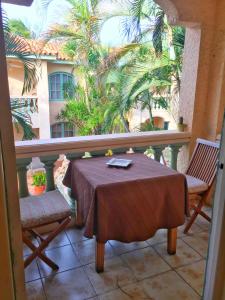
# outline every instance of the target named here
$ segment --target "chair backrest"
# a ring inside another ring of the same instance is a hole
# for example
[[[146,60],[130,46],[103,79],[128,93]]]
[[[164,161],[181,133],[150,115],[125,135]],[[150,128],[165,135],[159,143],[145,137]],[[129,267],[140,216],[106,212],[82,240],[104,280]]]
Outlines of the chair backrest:
[[[217,143],[201,139],[197,139],[197,141],[196,146],[187,169],[186,174],[192,176],[201,180],[206,183],[210,186],[212,183],[216,175],[218,158],[219,150],[220,145]]]

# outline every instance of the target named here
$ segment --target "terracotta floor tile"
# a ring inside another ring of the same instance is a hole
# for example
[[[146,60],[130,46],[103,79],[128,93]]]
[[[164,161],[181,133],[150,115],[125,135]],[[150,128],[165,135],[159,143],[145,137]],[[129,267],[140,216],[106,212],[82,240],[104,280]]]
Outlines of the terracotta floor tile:
[[[65,232],[61,232],[60,234],[56,236],[53,240],[48,246],[47,248],[48,250],[51,249],[67,245],[71,244],[70,243],[70,242]],[[44,239],[46,236],[48,235],[44,235]]]
[[[33,281],[26,284],[26,288],[27,300],[44,300],[46,299],[42,285],[42,284],[41,280],[35,280],[37,281]]]
[[[98,299],[99,300],[132,300],[130,299],[135,300],[139,300],[139,299],[134,297],[134,299],[132,296],[132,298],[123,291],[123,289],[117,289],[115,290],[114,290],[103,295],[100,295]]]
[[[178,228],[178,237],[183,237],[196,234],[197,233],[201,232],[204,230],[196,223],[194,223],[189,230],[187,234],[186,234],[183,232],[187,223],[187,222],[186,220],[185,224],[179,227]]]
[[[82,264],[83,265],[89,264],[95,262],[95,239],[89,239],[87,240],[81,241],[77,243],[72,244],[73,247],[78,257]],[[112,257],[115,255],[113,251],[112,246],[107,242],[105,245],[105,259]]]
[[[205,219],[200,216],[199,215],[196,221],[196,223],[200,228],[201,226],[202,230],[207,231],[209,231],[211,226],[211,223]],[[206,213],[209,215],[210,215],[207,211]]]
[[[177,250],[175,255],[169,255],[167,252],[167,243],[159,244],[153,246],[156,250],[170,266],[174,268],[192,263],[192,262],[197,261],[201,259],[201,256],[183,241],[179,239],[177,241]]]
[[[188,235],[183,234],[184,225],[178,228],[178,243],[176,255],[167,255],[167,230],[159,230],[154,237],[144,242],[128,244],[112,241],[106,244],[105,267],[105,272],[98,274],[95,270],[95,240],[83,238],[83,230],[72,228],[59,236],[57,238],[46,252],[48,256],[56,262],[60,268],[58,272],[52,271],[49,267],[39,260],[33,262],[25,270],[27,285],[28,300],[50,300],[55,299],[64,300],[82,300],[86,299],[99,300],[146,300],[150,299],[159,300],[194,300],[199,299],[203,286],[204,269],[205,261],[202,257],[206,256],[208,243],[208,233],[205,229],[208,225],[204,224],[204,218],[202,222],[196,222],[192,227]],[[41,273],[44,278],[40,279],[39,268]],[[28,249],[24,247],[25,253],[29,253]],[[41,279],[44,285],[44,292],[42,288]],[[170,269],[175,268],[176,272]]]
[[[124,254],[121,256],[122,258],[132,270],[135,277],[139,280],[164,272],[169,270],[170,268],[166,262],[157,254],[155,250],[150,247],[146,247],[148,248],[141,249]]]
[[[34,260],[25,268],[24,273],[25,271],[25,282],[27,282],[39,279],[40,278],[40,274],[38,269],[37,262],[38,261]]]
[[[135,250],[143,248],[148,247],[148,243],[146,241],[140,242],[124,243],[116,241],[109,241],[110,245],[113,247],[113,251],[118,255]]]
[[[49,277],[42,279],[43,281],[44,289],[48,300],[83,300],[92,297],[96,295],[92,286],[91,285],[89,280],[86,274],[84,273],[83,268],[76,268],[78,269],[71,270],[53,275]]]
[[[147,243],[150,245],[154,245],[160,243],[167,242],[167,229],[159,229],[153,237],[147,240]],[[203,231],[203,230],[199,225],[194,223],[188,233],[188,236],[190,235],[194,235],[195,234]],[[184,225],[178,227],[178,229],[177,234],[178,238],[187,236],[187,234],[183,234],[185,233],[183,232],[187,222],[187,220]]]
[[[66,230],[66,234],[72,244],[73,243],[78,242],[83,240],[87,240],[87,238],[83,236],[84,232],[84,229],[78,229],[74,227],[72,228],[70,228]]]
[[[204,280],[205,268],[206,262],[205,260],[201,260],[201,261],[176,269],[176,270],[189,285],[191,285],[194,290],[200,294],[198,295],[202,295]]]
[[[203,256],[205,259],[207,255],[208,245],[209,233],[207,232],[203,232],[196,234],[193,236],[189,236],[182,238],[185,242],[189,245],[202,256]]]
[[[173,271],[170,271],[163,274],[150,278],[146,279],[135,284],[127,285],[129,286],[122,287],[122,289],[126,294],[130,296],[130,299],[141,300],[147,299],[156,300],[196,300],[200,299],[199,295],[184,281]]]
[[[132,272],[121,259],[120,257],[115,257],[104,261],[106,262],[105,263],[105,269],[103,273],[97,273],[95,270],[95,264],[88,265],[85,267],[85,271],[89,278],[97,294],[102,294],[107,292],[108,291],[118,288],[118,286],[122,286],[130,283],[135,281],[135,278]]]
[[[78,258],[71,245],[67,245],[65,246],[53,249],[46,251],[46,255],[51,259],[59,266],[59,270],[57,271],[52,270],[50,267],[39,259],[38,264],[42,277],[44,277],[57,272],[60,272],[82,266]]]
[[[159,229],[154,236],[149,239],[146,241],[149,245],[153,245],[158,243],[162,243],[167,241],[167,229]]]

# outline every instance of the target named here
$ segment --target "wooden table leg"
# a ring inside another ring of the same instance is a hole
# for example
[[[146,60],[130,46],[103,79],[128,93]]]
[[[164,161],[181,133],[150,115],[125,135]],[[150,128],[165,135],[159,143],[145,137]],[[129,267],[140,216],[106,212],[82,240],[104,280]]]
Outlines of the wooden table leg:
[[[96,242],[96,272],[100,273],[104,271],[104,257],[105,247],[105,243],[101,243],[97,241]]]
[[[171,228],[173,229],[168,229],[167,244],[167,250],[168,254],[172,255],[176,253],[177,237],[177,228]]]

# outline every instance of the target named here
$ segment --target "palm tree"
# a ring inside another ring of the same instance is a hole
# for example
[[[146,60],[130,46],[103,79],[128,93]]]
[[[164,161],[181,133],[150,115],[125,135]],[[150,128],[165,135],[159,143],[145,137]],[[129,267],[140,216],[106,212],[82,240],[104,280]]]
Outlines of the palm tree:
[[[118,61],[140,45],[134,43],[117,48],[111,49],[104,47],[100,44],[100,31],[102,26],[107,18],[99,14],[98,7],[100,0],[87,0],[83,1],[67,0],[71,6],[67,24],[53,26],[46,36],[46,40],[61,40],[64,44],[64,50],[69,57],[74,61],[74,69],[78,75],[79,82],[76,88],[75,95],[76,101],[83,101],[87,108],[89,118],[86,123],[87,128],[91,124],[92,130],[89,134],[97,133],[99,134],[112,131],[114,125],[118,127],[118,116],[116,119],[114,116],[109,117],[109,114],[112,110],[108,109],[111,104],[111,95],[108,90],[109,86],[106,84],[109,71],[118,66]],[[65,109],[74,111],[74,121],[80,124],[79,115],[79,110],[82,108],[77,104],[70,103],[63,110],[59,117],[70,122],[71,118]],[[120,111],[116,111],[119,118],[124,118]],[[82,89],[82,98],[79,94]],[[103,118],[104,114],[108,117]],[[113,110],[113,115],[116,112]]]
[[[12,34],[17,35],[23,37],[27,39],[31,39],[32,38],[32,34],[28,27],[20,20],[16,19],[9,19],[8,22],[8,26]]]
[[[148,51],[143,55],[137,56],[136,60],[133,64],[126,66],[125,70],[126,72],[126,80],[124,80],[122,96],[123,102],[130,107],[132,106],[138,106],[142,110],[147,108],[149,115],[149,119],[153,130],[154,128],[152,110],[155,105],[159,106],[165,109],[169,108],[168,107],[168,99],[167,95],[170,89],[171,83],[171,76],[172,70],[168,56],[164,55],[165,56],[160,58],[155,58],[153,51],[150,47],[142,46]]]
[[[38,79],[36,69],[36,64],[33,60],[29,59],[30,52],[30,47],[26,40],[12,33],[9,26],[8,19],[4,13],[3,15],[3,26],[5,41],[5,46],[6,56],[14,57],[21,61],[23,65],[24,71],[24,83],[23,87],[22,94],[31,90],[35,87]],[[29,114],[21,112],[21,108],[22,109],[28,105],[25,102],[21,103],[17,103],[13,100],[11,103],[11,109],[13,120],[17,128],[21,127],[23,130],[24,136],[23,134],[23,139],[31,139],[35,136],[32,130],[31,122]]]
[[[126,17],[126,20],[124,30],[127,37],[133,38],[133,41],[146,43],[147,41],[151,42],[155,52],[155,60],[164,60],[165,56],[168,56],[166,69],[169,69],[167,81],[170,81],[170,88],[167,92],[171,95],[170,100],[171,104],[169,109],[172,116],[177,120],[178,114],[179,99],[181,80],[182,61],[185,36],[185,30],[181,27],[172,27],[168,24],[166,15],[160,7],[151,0],[130,0],[130,15]],[[135,75],[132,80],[135,81]],[[151,72],[151,66],[149,71]]]
[[[16,129],[18,131],[19,131],[21,127],[23,131],[23,140],[29,140],[36,137],[32,130],[32,126],[31,119],[29,114],[24,112],[24,108],[28,107],[27,106],[27,104],[23,102],[19,102],[16,100],[11,100],[11,109],[12,119]]]

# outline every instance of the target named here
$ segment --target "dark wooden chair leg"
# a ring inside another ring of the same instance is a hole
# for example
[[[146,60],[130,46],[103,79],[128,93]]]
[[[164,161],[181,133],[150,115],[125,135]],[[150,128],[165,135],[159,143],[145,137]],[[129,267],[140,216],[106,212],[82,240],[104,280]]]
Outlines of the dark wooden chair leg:
[[[200,211],[199,214],[208,221],[211,222],[211,218],[205,213],[202,211]]]
[[[105,243],[101,243],[96,241],[96,272],[100,273],[104,271],[104,257],[105,247]]]
[[[177,237],[177,228],[171,228],[173,229],[168,229],[167,242],[167,250],[168,254],[172,255],[176,253]]]
[[[59,268],[57,264],[56,264],[51,260],[44,254],[38,251],[36,256],[37,256],[42,260],[54,270],[58,270]],[[36,251],[38,248],[34,246],[30,240],[26,237],[23,237],[23,240],[24,242],[31,250]],[[30,256],[27,257],[24,262],[24,266],[25,268],[37,257],[34,257],[30,255]]]
[[[25,267],[29,265],[36,257],[39,257],[47,264],[52,268],[54,269],[58,269],[58,266],[45,255],[42,252],[57,235],[68,225],[71,219],[71,217],[69,217],[65,219],[58,222],[60,223],[59,225],[54,231],[49,234],[47,238],[42,240],[41,243],[38,247],[34,246],[30,240],[26,237],[25,232],[23,232],[23,240],[26,245],[33,251],[31,255],[28,256],[24,263]],[[30,230],[32,229],[28,229],[26,230]]]
[[[34,238],[39,239],[41,240],[39,241],[44,241],[44,239],[35,229],[32,229],[28,231],[30,232],[33,237],[34,235]]]
[[[201,213],[201,209],[202,209],[204,203],[203,199],[200,199],[198,205],[196,206],[191,207],[193,208],[193,214],[192,214],[190,219],[187,224],[184,230],[184,233],[187,234],[192,225],[196,219],[198,215],[199,214]]]
[[[194,211],[184,230],[184,233],[187,234],[192,225],[196,219],[198,215],[198,213],[195,209]]]

